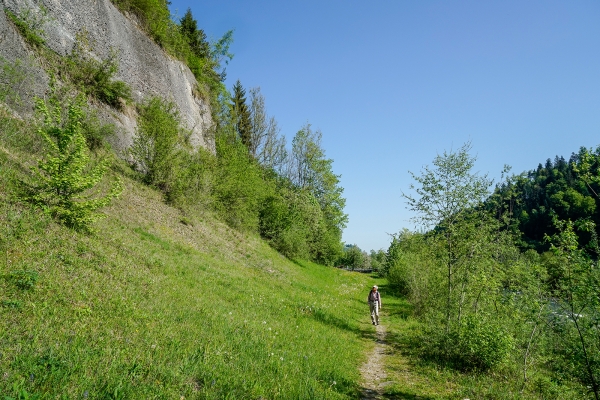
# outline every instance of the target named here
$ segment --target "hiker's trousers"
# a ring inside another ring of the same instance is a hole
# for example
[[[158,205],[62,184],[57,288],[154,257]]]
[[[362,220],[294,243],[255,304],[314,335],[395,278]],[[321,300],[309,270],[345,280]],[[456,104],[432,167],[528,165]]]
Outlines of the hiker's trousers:
[[[379,324],[379,302],[377,301],[371,301],[370,303],[369,301],[370,309],[371,319],[373,323]]]

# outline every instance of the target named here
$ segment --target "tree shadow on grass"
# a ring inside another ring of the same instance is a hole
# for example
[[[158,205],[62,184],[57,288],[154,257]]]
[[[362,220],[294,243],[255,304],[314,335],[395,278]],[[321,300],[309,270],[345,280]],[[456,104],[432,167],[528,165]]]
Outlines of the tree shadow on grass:
[[[376,339],[376,332],[371,330],[361,329],[359,326],[350,324],[347,320],[343,319],[321,310],[317,309],[311,315],[315,320],[327,325],[350,332],[354,333],[358,336],[369,339],[374,340]]]

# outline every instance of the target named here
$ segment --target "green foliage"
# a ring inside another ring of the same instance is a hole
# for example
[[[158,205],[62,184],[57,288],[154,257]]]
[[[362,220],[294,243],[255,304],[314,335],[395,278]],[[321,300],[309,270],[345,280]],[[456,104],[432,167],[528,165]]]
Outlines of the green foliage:
[[[598,226],[600,216],[597,203],[600,199],[597,194],[600,189],[598,177],[600,150],[581,148],[578,153],[574,153],[568,161],[558,156],[553,160],[548,159],[544,165],[539,164],[537,169],[511,177],[497,186],[493,196],[486,202],[489,208],[510,210],[512,230],[522,234],[521,248],[532,248],[540,252],[547,251],[550,245],[544,239],[545,235],[553,235],[558,233],[554,223],[554,218],[575,221],[581,219],[590,219]],[[583,247],[594,246],[589,242],[592,238],[591,232],[578,231],[578,239]]]
[[[251,142],[252,136],[251,129],[252,129],[250,117],[250,112],[246,103],[245,93],[246,93],[239,80],[237,80],[233,88],[233,92],[231,108],[231,112],[234,128],[240,138],[242,143],[249,149],[251,148]]]
[[[95,188],[102,180],[108,166],[104,162],[90,169],[90,160],[81,128],[83,114],[81,101],[76,99],[68,102],[64,111],[63,105],[54,93],[47,102],[37,98],[36,102],[38,115],[43,119],[37,131],[46,144],[47,154],[38,164],[33,177],[23,182],[24,199],[39,207],[68,226],[75,229],[90,230],[93,222],[101,216],[95,211],[105,206],[121,192],[120,181],[115,182],[109,192],[103,195]]]
[[[218,136],[216,142],[217,156],[216,177],[214,181],[214,190],[215,204],[218,213],[229,225],[238,229],[257,232],[259,223],[259,206],[263,199],[267,197],[270,191],[270,185],[263,181],[260,168],[248,155],[248,150],[238,138],[231,135],[224,134]]]
[[[204,31],[198,28],[196,19],[194,19],[190,8],[188,8],[184,16],[180,19],[179,24],[181,32],[187,40],[191,51],[194,56],[200,59],[209,59],[211,55],[211,49]]]
[[[111,123],[107,124],[101,122],[97,115],[97,113],[91,110],[86,110],[85,116],[81,122],[82,132],[87,145],[90,150],[94,151],[99,149],[106,145],[106,138],[115,136],[117,129],[115,125]]]
[[[370,259],[371,268],[375,271],[381,276],[385,276],[383,271],[385,267],[387,259],[387,253],[382,249],[376,250],[371,250],[369,255]]]
[[[557,337],[556,350],[562,357],[562,367],[588,387],[596,398],[600,398],[600,339],[598,335],[598,321],[600,317],[600,300],[598,296],[600,289],[600,272],[597,261],[590,260],[579,245],[573,222],[554,220],[559,232],[548,239],[551,243],[551,248],[555,255],[560,261],[563,269],[552,293],[558,307],[554,330]],[[595,226],[589,220],[587,229],[594,230]]]
[[[170,17],[170,13],[168,9],[168,2],[165,0],[112,0],[114,4],[122,10],[134,14],[138,19],[144,28],[154,39],[159,44],[165,46],[171,45],[172,46],[177,44],[177,40],[174,36],[174,24]]]
[[[47,10],[43,6],[35,11],[29,8],[22,11],[17,15],[6,9],[3,10],[8,17],[15,25],[24,39],[28,43],[33,47],[41,47],[45,45],[45,38],[44,40],[45,32],[42,26],[50,20],[47,15]]]
[[[285,136],[279,136],[280,131],[277,122],[274,117],[267,116],[264,96],[260,93],[260,88],[252,88],[250,91],[250,108],[251,130],[251,138],[249,150],[251,155],[264,167],[270,170],[278,171],[280,173],[287,157],[286,142]]]
[[[506,333],[501,324],[494,322],[482,315],[468,315],[461,323],[462,325],[458,332],[456,339],[456,343],[450,343],[453,353],[453,360],[458,363],[461,369],[476,369],[481,371],[485,371],[497,366],[507,358],[508,354],[512,347],[512,338]]]
[[[179,156],[182,143],[182,129],[180,125],[179,113],[174,103],[166,102],[157,96],[148,100],[139,107],[137,134],[130,149],[130,153],[138,170],[141,172],[145,183],[156,187],[166,194],[168,198],[172,195],[178,169]]]
[[[478,315],[469,315],[462,320],[459,326],[453,327],[450,331],[438,330],[430,326],[422,338],[419,346],[422,353],[426,358],[435,360],[454,369],[465,371],[474,371],[485,372],[498,366],[507,359],[510,351],[513,347],[513,342],[511,337],[506,331],[499,321],[494,321],[484,314]]]
[[[364,252],[356,245],[352,245],[345,248],[342,256],[339,261],[340,265],[341,265],[352,270],[359,269],[368,269],[370,266],[370,262],[368,255]]]
[[[418,197],[404,194],[409,209],[417,213],[415,221],[420,222],[427,228],[436,227],[435,236],[442,250],[439,256],[443,270],[439,276],[445,276],[444,295],[446,302],[443,308],[446,315],[446,331],[448,332],[452,323],[460,321],[465,304],[466,293],[472,289],[471,284],[477,281],[470,278],[481,273],[485,276],[489,274],[482,259],[492,255],[486,247],[495,241],[494,235],[495,227],[485,212],[478,209],[488,193],[488,189],[491,183],[486,176],[481,177],[471,172],[476,159],[468,154],[472,146],[468,142],[456,152],[445,152],[434,159],[432,169],[428,165],[420,175],[411,174],[419,186],[411,185]]]
[[[77,86],[79,90],[88,95],[92,96],[102,102],[118,109],[122,108],[123,101],[131,101],[131,88],[123,81],[113,79],[118,71],[118,52],[113,49],[105,60],[98,60],[91,55],[93,47],[86,32],[78,34],[74,48],[71,53],[65,60],[65,69],[59,72],[67,75],[71,82]]]
[[[386,254],[386,260],[382,272],[386,275],[389,282],[398,292],[406,296],[414,307],[415,314],[421,316],[431,308],[436,308],[439,298],[444,296],[440,286],[440,277],[435,273],[440,271],[436,261],[438,248],[433,240],[421,234],[414,233],[404,230],[397,235],[393,235],[392,240]]]

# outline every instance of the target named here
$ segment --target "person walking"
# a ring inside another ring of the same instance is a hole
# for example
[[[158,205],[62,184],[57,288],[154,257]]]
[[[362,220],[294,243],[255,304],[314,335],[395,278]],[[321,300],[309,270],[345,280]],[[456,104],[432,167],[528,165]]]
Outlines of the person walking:
[[[367,301],[369,302],[371,318],[373,325],[379,325],[379,311],[382,306],[380,293],[378,291],[378,286],[374,285],[369,293]]]

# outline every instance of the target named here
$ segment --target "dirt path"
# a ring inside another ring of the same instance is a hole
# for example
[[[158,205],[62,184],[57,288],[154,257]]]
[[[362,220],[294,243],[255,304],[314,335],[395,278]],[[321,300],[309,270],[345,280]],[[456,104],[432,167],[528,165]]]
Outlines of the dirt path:
[[[385,340],[386,334],[385,326],[381,325],[377,325],[376,328],[377,338],[375,347],[365,363],[360,370],[363,380],[363,387],[362,400],[368,400],[383,399],[383,392],[387,384],[390,384],[386,381],[387,375],[384,366],[384,359],[388,346]]]

